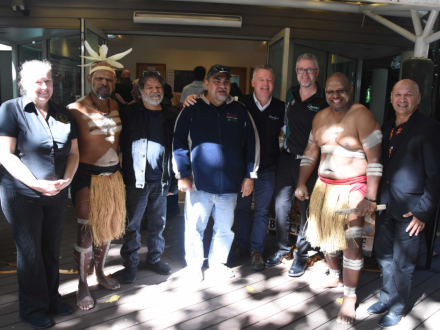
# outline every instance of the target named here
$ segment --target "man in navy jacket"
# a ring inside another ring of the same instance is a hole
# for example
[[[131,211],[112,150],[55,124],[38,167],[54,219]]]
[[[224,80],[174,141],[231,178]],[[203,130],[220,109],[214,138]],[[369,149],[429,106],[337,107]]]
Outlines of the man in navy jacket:
[[[421,233],[425,227],[425,223],[433,219],[440,196],[440,123],[420,113],[417,109],[421,98],[417,84],[413,80],[405,79],[395,85],[391,94],[391,101],[396,113],[396,119],[382,126],[383,137],[383,175],[380,198],[380,204],[387,204],[387,211],[382,211],[376,222],[376,236],[374,246],[375,253],[383,276],[383,286],[381,290],[379,302],[372,305],[367,311],[371,314],[379,314],[388,311],[379,322],[379,326],[386,327],[397,325],[402,317],[409,308],[408,303],[411,287],[411,280],[415,268]]]
[[[222,65],[215,65],[209,70],[205,84],[206,89],[194,105],[184,108],[177,119],[173,147],[173,163],[179,189],[186,192],[185,209],[185,258],[188,266],[195,279],[203,280],[201,269],[204,260],[203,235],[212,210],[215,224],[208,260],[210,270],[217,275],[228,278],[235,276],[232,270],[225,266],[234,235],[231,229],[234,219],[234,210],[238,192],[247,197],[253,190],[253,179],[257,177],[260,149],[258,135],[252,119],[244,105],[236,101],[230,96],[230,68]]]

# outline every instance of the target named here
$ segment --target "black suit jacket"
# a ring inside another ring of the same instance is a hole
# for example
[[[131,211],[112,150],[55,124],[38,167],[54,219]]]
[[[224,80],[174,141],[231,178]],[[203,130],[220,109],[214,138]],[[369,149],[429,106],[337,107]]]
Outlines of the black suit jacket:
[[[393,122],[386,123],[382,126],[383,138],[382,146],[383,150],[382,158],[384,169],[381,187],[380,204],[387,204],[387,212],[389,217],[399,221],[410,222],[413,217],[403,218],[404,213],[410,212],[421,221],[426,222],[431,219],[440,200],[440,123],[422,114],[417,109],[411,116],[404,126],[402,131],[401,142],[395,146],[391,157],[389,157],[389,136]]]

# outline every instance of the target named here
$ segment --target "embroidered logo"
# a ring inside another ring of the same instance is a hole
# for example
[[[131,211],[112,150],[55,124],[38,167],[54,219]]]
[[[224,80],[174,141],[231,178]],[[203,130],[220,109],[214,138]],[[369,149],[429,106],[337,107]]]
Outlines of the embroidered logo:
[[[270,115],[269,114],[269,118],[272,120],[279,120],[279,117],[274,116]]]
[[[227,113],[227,121],[236,122],[237,122],[238,118],[237,114],[231,113]]]
[[[68,119],[66,115],[59,113],[57,113],[56,118],[56,120],[61,122],[65,124],[67,124],[71,122],[69,121],[68,120]]]
[[[310,103],[307,107],[310,111],[317,112],[321,109],[318,108],[320,107],[314,106],[311,104]]]

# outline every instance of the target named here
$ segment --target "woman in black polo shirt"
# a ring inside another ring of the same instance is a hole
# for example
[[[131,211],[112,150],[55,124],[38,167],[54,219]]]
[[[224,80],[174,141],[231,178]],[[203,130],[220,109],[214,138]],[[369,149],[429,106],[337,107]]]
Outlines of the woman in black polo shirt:
[[[76,134],[67,109],[50,101],[53,90],[50,62],[33,60],[23,63],[20,75],[20,86],[22,97],[5,102],[0,108],[0,159],[2,174],[0,192],[2,209],[11,227],[17,249],[17,273],[19,289],[20,318],[37,329],[43,329],[53,325],[45,313],[50,312],[62,315],[70,314],[72,310],[68,305],[62,302],[58,292],[59,280],[59,249],[67,205],[67,188],[77,168],[79,158]]]

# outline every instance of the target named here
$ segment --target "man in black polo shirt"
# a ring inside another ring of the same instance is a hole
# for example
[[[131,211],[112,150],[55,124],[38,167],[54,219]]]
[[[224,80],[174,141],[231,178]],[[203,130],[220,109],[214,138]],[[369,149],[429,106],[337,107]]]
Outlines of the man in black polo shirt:
[[[274,86],[274,76],[273,69],[267,65],[262,65],[255,68],[253,72],[252,84],[255,93],[238,97],[238,101],[245,104],[253,119],[257,128],[260,140],[260,165],[257,178],[254,183],[255,197],[254,222],[251,228],[251,215],[252,193],[248,196],[238,195],[236,210],[236,243],[230,255],[230,259],[238,258],[249,253],[249,242],[251,253],[251,268],[258,271],[264,269],[264,261],[262,257],[269,219],[269,210],[275,186],[275,167],[280,154],[279,143],[279,135],[284,124],[285,103],[271,96]]]
[[[276,230],[278,245],[278,251],[267,259],[264,263],[269,267],[277,265],[281,262],[282,258],[290,252],[289,236],[290,221],[289,216],[294,200],[294,193],[298,181],[300,165],[303,153],[307,145],[312,126],[313,119],[317,112],[327,107],[324,90],[316,81],[319,71],[318,61],[315,55],[307,53],[298,57],[296,64],[297,79],[300,85],[289,89],[287,93],[285,120],[286,138],[283,152],[278,166],[275,187]],[[300,201],[301,225],[297,241],[297,249],[294,254],[294,260],[288,275],[294,277],[301,276],[307,267],[308,250],[310,250],[310,244],[305,240],[303,229],[307,219],[306,212],[310,200]],[[317,176],[316,169],[307,182],[307,189],[312,192]]]
[[[148,251],[145,262],[147,267],[162,275],[167,275],[172,272],[171,268],[160,260],[165,247],[165,241],[162,235],[166,221],[167,195],[177,194],[177,181],[172,170],[172,139],[176,117],[162,101],[164,94],[163,87],[165,83],[164,78],[155,72],[144,72],[138,83],[142,98],[135,103],[126,107],[121,115],[122,127],[120,145],[123,156],[123,164],[124,182],[126,186],[126,201],[128,224],[120,254],[124,260],[125,271],[123,277],[124,283],[133,283],[136,279],[136,273],[139,262],[138,251],[141,247],[140,228],[142,216],[147,208],[147,243]]]

